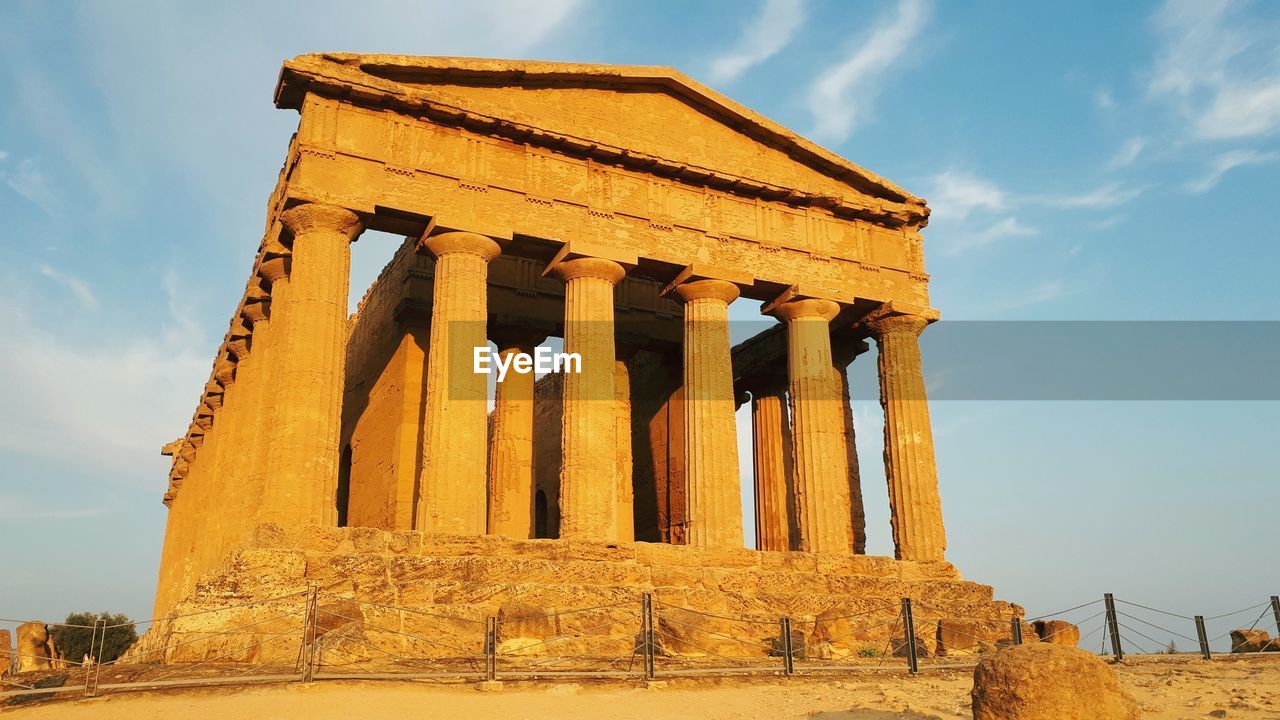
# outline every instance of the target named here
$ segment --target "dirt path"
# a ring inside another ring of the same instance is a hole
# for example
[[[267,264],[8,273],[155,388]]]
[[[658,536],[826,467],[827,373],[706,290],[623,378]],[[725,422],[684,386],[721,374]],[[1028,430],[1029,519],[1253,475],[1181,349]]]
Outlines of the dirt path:
[[[505,684],[498,692],[482,692],[473,685],[444,686],[401,682],[334,682],[276,685],[242,689],[216,688],[131,693],[0,710],[5,717],[60,720],[246,718],[257,720],[351,720],[355,718],[459,718],[535,720],[622,720],[681,717],[732,720],[811,718],[818,720],[949,720],[971,717],[967,698],[972,683],[968,672],[953,671],[912,678],[901,676],[863,676],[858,678],[770,680],[750,684],[684,680],[650,688],[614,683]],[[1148,720],[1176,720],[1216,717],[1248,720],[1280,717],[1280,662],[1187,661],[1183,662],[1134,662],[1119,669],[1122,681],[1142,703]]]

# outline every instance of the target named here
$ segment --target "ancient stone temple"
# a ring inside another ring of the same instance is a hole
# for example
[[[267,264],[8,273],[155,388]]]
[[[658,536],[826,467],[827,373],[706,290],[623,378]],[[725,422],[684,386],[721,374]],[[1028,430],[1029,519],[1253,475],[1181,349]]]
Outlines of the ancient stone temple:
[[[743,609],[784,606],[811,618],[840,598],[917,596],[974,615],[1007,620],[1015,611],[948,565],[918,336],[939,315],[929,304],[920,232],[929,218],[924,201],[669,68],[323,53],[286,61],[274,96],[277,107],[300,112],[243,293],[186,434],[163,449],[173,460],[155,615],[318,584],[360,598],[388,598],[483,616],[509,600],[541,606],[647,590],[689,606]],[[846,368],[873,342],[877,349],[895,558],[868,557]],[[531,352],[550,336],[581,359],[580,373],[507,373],[490,404],[485,375],[473,372],[473,350],[492,342],[500,358]],[[406,238],[353,314],[348,317],[350,247],[368,230]],[[770,328],[733,348],[727,311],[739,299],[757,300]],[[755,484],[757,549],[743,549],[742,477]],[[735,413],[750,402],[754,453],[738,457]]]

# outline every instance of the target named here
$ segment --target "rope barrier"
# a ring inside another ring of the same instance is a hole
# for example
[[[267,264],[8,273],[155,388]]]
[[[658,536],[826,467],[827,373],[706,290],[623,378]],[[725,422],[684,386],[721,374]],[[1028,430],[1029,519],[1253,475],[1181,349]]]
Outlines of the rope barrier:
[[[616,624],[612,619],[608,622],[604,623],[581,630],[575,633],[566,634],[544,640],[522,647],[517,651],[510,651],[495,654],[505,657],[513,655],[517,652],[522,652],[530,648],[544,645],[561,640],[578,638],[587,636],[593,631]]]
[[[1194,621],[1194,617],[1174,613],[1154,608],[1144,605],[1123,600],[1123,599],[1116,598],[1116,602],[1122,603],[1147,610],[1190,621]]]
[[[403,630],[390,628],[347,616],[317,607],[317,615],[323,614],[342,619],[368,627],[389,633],[401,635],[430,644],[436,645],[465,654],[469,651],[462,648],[438,641],[416,635]]]
[[[702,628],[686,623],[669,618],[665,618],[667,622],[686,627],[712,636],[721,638],[760,648],[770,652],[776,650],[771,646],[765,645],[756,642],[745,640]]]
[[[1198,644],[1199,640],[1175,631],[1170,630],[1150,622],[1146,620],[1129,614],[1122,611],[1117,610],[1117,614],[1145,624],[1156,629],[1169,634]]]
[[[484,626],[485,622],[457,616],[446,615],[438,613],[433,613],[410,608],[368,601],[355,600],[351,598],[347,598],[337,595],[326,593],[317,593],[318,597],[325,597],[342,600],[350,600],[358,604],[403,612],[441,619]]]
[[[1027,622],[1031,622],[1065,614],[1103,601],[1102,599],[1097,599],[1067,609],[1026,619]]]
[[[692,608],[671,605],[655,598],[654,602],[659,605],[675,610],[680,610],[708,617],[747,624],[762,624],[771,626],[775,626],[778,622],[777,618],[773,618],[766,620],[755,620],[721,615]]]

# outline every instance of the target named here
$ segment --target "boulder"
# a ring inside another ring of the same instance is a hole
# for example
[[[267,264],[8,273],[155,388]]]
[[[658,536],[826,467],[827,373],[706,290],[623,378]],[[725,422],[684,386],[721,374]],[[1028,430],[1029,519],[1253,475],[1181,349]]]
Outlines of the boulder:
[[[1238,629],[1230,632],[1232,653],[1243,653],[1260,652],[1270,649],[1274,650],[1276,646],[1280,644],[1271,639],[1268,632],[1264,630],[1246,629]]]
[[[942,619],[937,622],[936,649],[937,655],[951,657],[973,655],[1013,644],[1011,625],[1008,621],[994,620],[976,620]],[[1030,626],[1023,624],[1023,642],[1035,642],[1036,638],[1034,631]]]
[[[828,608],[815,617],[813,632],[809,634],[806,644],[812,656],[824,659],[840,659],[864,649],[869,649],[882,654],[888,645],[887,628],[876,615],[863,615],[852,617],[856,611],[848,607]],[[873,629],[868,626],[880,626]]]
[[[12,648],[10,631],[6,629],[0,629],[0,678],[6,677],[10,674],[12,659]]]
[[[1080,640],[1080,632],[1078,626],[1063,620],[1038,620],[1033,623],[1033,627],[1041,642],[1076,647]]]
[[[736,657],[765,656],[769,654],[772,641],[776,634],[755,624],[735,622],[724,618],[729,613],[721,600],[705,611],[679,608],[661,608],[655,615],[655,627],[663,650],[672,654],[692,657],[705,656]]]
[[[543,641],[558,636],[556,617],[543,608],[516,601],[510,601],[499,608],[497,615],[499,627],[499,644],[497,649],[498,653],[510,653],[532,647],[536,650],[542,646]]]
[[[19,656],[18,672],[42,671],[53,669],[53,654],[50,650],[50,639],[45,624],[37,622],[28,622],[17,626],[17,652]]]
[[[1123,690],[1112,668],[1095,656],[1079,649],[1051,643],[1031,643],[1000,650],[984,657],[975,668],[972,707],[974,720],[1135,720],[1141,716],[1137,702]]]

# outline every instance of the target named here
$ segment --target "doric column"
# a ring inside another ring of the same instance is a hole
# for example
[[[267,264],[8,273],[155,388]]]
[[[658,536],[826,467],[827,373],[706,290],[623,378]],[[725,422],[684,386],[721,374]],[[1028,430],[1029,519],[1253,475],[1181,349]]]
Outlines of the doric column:
[[[271,296],[259,289],[244,305],[243,316],[252,323],[252,345],[255,385],[253,417],[245,431],[245,445],[242,450],[244,454],[245,472],[243,487],[247,496],[255,499],[261,497],[265,487],[269,449],[267,445],[272,422],[272,396],[276,394],[276,385],[272,382],[271,373],[274,365],[272,345]],[[250,512],[250,519],[256,522],[255,513]]]
[[[787,324],[789,390],[792,421],[794,476],[798,549],[811,552],[849,553],[852,546],[849,488],[839,385],[832,361],[829,326],[840,307],[835,302],[823,299],[797,299],[773,304],[765,308]]]
[[[833,348],[833,363],[840,383],[841,409],[844,425],[844,437],[850,492],[850,503],[853,538],[853,553],[858,554],[865,554],[866,540],[865,510],[860,481],[860,469],[856,444],[855,428],[851,402],[851,394],[848,376],[848,369],[856,356],[867,349],[866,343],[860,340],[854,341],[846,340]]]
[[[865,321],[878,344],[881,403],[885,414],[884,453],[896,557],[903,560],[943,561],[946,546],[929,414],[917,337],[929,322],[925,317],[887,312],[875,314]]]
[[[488,533],[522,539],[533,538],[533,440],[535,375],[531,366],[524,372],[519,372],[511,358],[520,354],[530,355],[546,335],[505,333],[497,336],[498,353],[503,362],[513,362],[505,377],[497,382],[489,448],[489,493]]]
[[[635,540],[633,470],[631,403],[631,382],[628,362],[635,350],[629,347],[620,347],[615,350],[616,356],[614,370],[615,400],[615,414],[617,485],[615,504],[617,529],[616,538],[623,542],[631,542]]]
[[[486,483],[487,443],[487,414],[486,375],[474,373],[474,348],[486,347],[488,263],[502,252],[499,244],[487,236],[466,232],[450,232],[425,238],[421,245],[436,256],[432,318],[427,364],[423,458],[417,514],[417,530],[469,535],[485,533],[487,521]]]
[[[685,436],[684,451],[689,510],[688,545],[742,548],[743,535],[731,349],[728,327],[728,305],[740,295],[737,286],[725,280],[703,279],[679,284],[673,291],[684,301],[683,373],[685,392]]]
[[[763,386],[752,392],[753,457],[756,507],[756,528],[757,550],[784,551],[792,549],[794,498],[791,479],[793,471],[791,428],[786,406],[786,380],[782,379],[775,384]]]
[[[560,483],[560,538],[582,537],[600,539],[617,539],[616,507],[617,419],[615,381],[614,286],[625,276],[625,269],[617,262],[600,258],[583,257],[556,263],[550,271],[565,282],[565,352],[581,355],[581,373],[566,372],[563,377],[562,460]]]
[[[277,282],[288,285],[288,292],[272,301],[283,336],[274,356],[272,378],[278,389],[270,443],[267,483],[261,499],[261,519],[284,524],[337,524],[335,503],[347,328],[347,307],[349,287],[350,244],[362,229],[358,216],[344,208],[320,204],[302,204],[285,211],[280,219],[293,235],[287,278]]]

